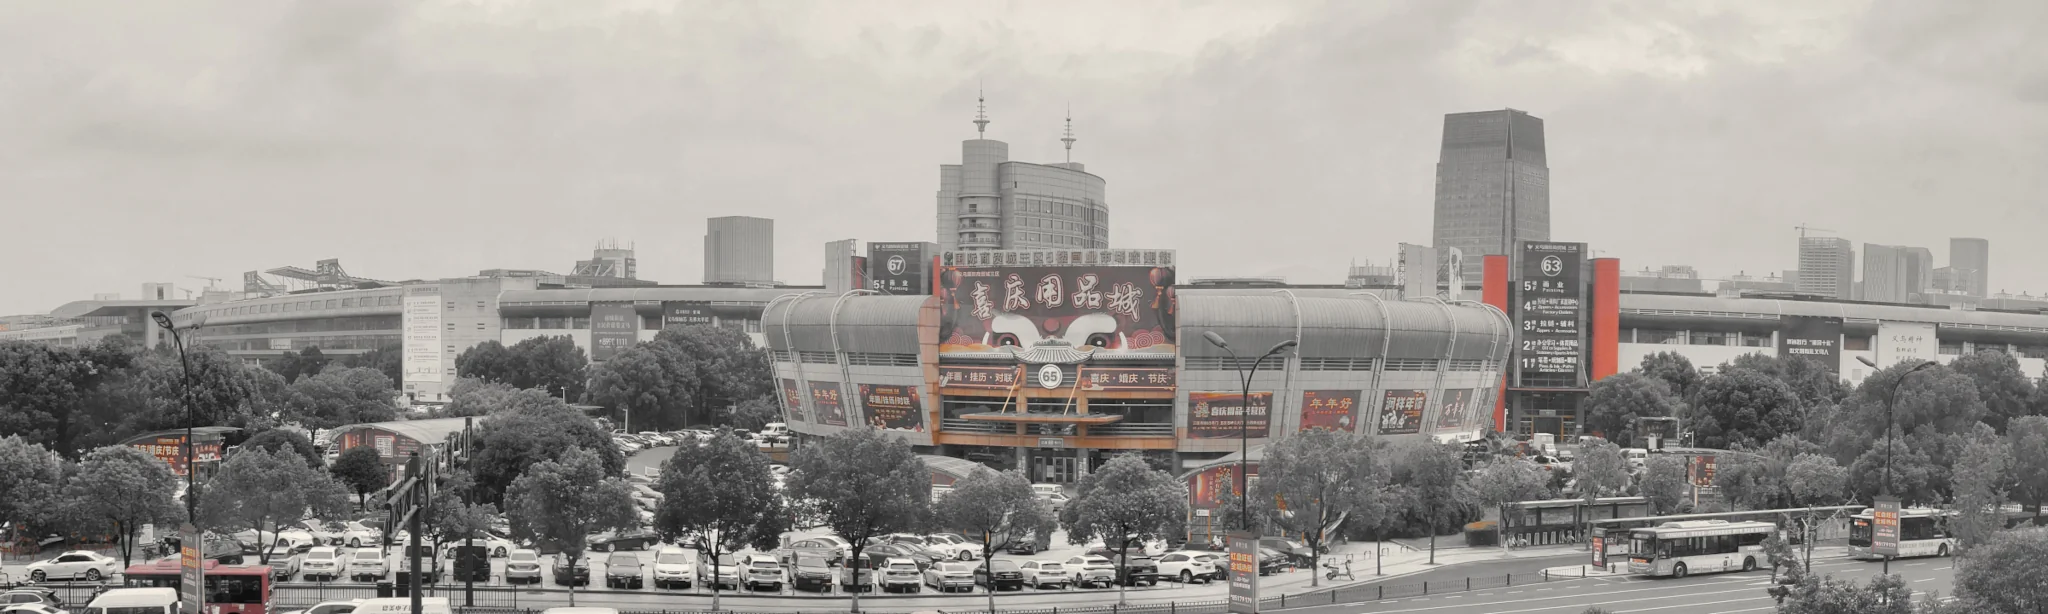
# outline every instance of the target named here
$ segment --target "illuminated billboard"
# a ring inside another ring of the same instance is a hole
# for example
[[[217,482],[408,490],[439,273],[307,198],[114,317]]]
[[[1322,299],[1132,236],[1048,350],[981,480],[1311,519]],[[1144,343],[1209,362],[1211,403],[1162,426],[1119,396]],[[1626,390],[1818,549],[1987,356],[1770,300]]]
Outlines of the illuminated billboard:
[[[941,353],[991,352],[1007,346],[1022,352],[1040,346],[1094,347],[1096,352],[1175,355],[1175,337],[1172,252],[1161,250],[1103,250],[1035,251],[955,252],[945,253],[938,277],[941,317],[939,336]]]
[[[867,264],[869,268],[868,280],[870,289],[888,295],[918,295],[929,294],[931,289],[930,272],[932,255],[935,251],[935,244],[920,242],[905,242],[901,243],[869,243],[868,248]]]
[[[1188,414],[1187,437],[1192,439],[1247,438],[1264,438],[1268,436],[1272,392],[1255,392],[1251,393],[1251,402],[1248,409],[1242,392],[1190,392],[1188,399]]]

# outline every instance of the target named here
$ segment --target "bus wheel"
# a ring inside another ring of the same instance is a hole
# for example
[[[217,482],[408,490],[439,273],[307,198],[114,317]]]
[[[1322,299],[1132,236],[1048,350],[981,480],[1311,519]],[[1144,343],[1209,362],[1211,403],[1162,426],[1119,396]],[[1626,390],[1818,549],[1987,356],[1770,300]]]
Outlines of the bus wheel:
[[[1673,569],[1673,577],[1678,578],[1685,578],[1688,574],[1687,566],[1683,563],[1677,563]]]
[[[1752,556],[1744,559],[1742,571],[1747,572],[1754,571],[1757,567],[1755,559]]]
[[[1950,552],[1949,548],[1947,544],[1941,544],[1938,550],[1937,556],[1941,557],[1945,557],[1949,556]]]

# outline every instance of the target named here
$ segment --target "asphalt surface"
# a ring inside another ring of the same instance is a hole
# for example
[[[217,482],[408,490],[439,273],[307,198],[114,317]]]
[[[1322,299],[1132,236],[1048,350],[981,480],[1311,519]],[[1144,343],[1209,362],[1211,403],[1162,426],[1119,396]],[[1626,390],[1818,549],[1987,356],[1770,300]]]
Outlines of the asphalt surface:
[[[1723,614],[1774,612],[1776,602],[1765,592],[1771,584],[1767,571],[1705,575],[1682,579],[1630,577],[1555,580],[1535,584],[1432,595],[1357,604],[1292,608],[1286,611],[1304,614],[1577,614],[1589,607],[1601,607],[1617,614],[1652,612],[1659,614]],[[1954,578],[1953,559],[1928,558],[1893,561],[1892,572],[1901,576],[1914,591],[1916,601],[1929,592],[1951,593]],[[1863,582],[1880,572],[1881,563],[1836,559],[1815,562],[1813,572]]]

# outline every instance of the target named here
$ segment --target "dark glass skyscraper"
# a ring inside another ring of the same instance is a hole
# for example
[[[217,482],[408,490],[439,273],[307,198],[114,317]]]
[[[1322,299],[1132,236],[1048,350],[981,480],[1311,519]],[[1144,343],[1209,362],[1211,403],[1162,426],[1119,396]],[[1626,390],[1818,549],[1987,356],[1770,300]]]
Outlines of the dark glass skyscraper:
[[[1542,120],[1517,109],[1446,114],[1435,192],[1433,243],[1441,261],[1448,261],[1448,248],[1459,248],[1464,254],[1463,272],[1468,280],[1479,277],[1483,255],[1513,255],[1517,240],[1551,240],[1548,172]]]

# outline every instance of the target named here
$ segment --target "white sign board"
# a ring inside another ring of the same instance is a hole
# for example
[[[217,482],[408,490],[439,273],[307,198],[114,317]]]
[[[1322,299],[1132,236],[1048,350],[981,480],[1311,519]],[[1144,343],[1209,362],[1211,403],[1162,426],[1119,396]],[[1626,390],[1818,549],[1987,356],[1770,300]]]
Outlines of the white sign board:
[[[1399,282],[1403,289],[1403,298],[1433,297],[1437,295],[1437,275],[1439,268],[1435,250],[1431,247],[1403,243],[1399,245],[1400,253],[1397,272],[1401,278]]]
[[[1938,360],[1938,343],[1936,335],[1936,325],[1929,323],[1888,322],[1880,322],[1877,341],[1876,356],[1880,368],[1903,362],[1918,362]]]
[[[403,335],[403,378],[405,382],[441,382],[443,375],[442,357],[443,333],[441,302],[439,294],[413,295],[409,294],[404,298],[402,327]]]

